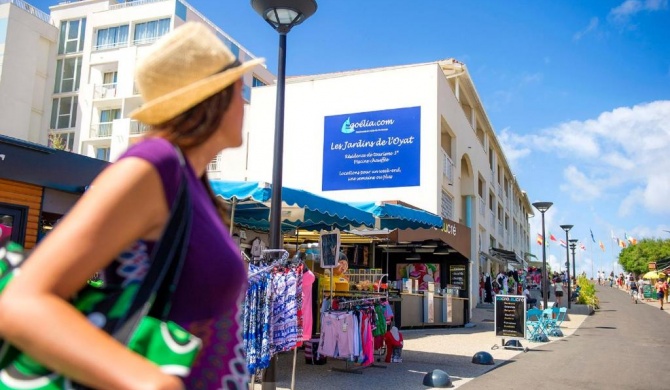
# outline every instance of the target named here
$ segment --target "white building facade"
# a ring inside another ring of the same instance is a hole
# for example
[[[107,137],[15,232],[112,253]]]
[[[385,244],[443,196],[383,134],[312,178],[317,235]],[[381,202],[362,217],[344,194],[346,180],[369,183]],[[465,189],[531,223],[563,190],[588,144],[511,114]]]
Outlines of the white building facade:
[[[503,263],[490,256],[489,248],[497,248],[515,252],[520,261],[529,250],[530,245],[528,216],[532,211],[528,198],[514,178],[465,66],[456,60],[293,78],[286,80],[283,180],[285,186],[302,189],[344,202],[361,201],[400,200],[471,228],[470,285],[476,298],[480,272],[490,272],[502,268]],[[239,150],[232,155],[223,152],[223,164],[226,180],[271,181],[272,176],[276,86],[254,88],[245,124],[246,143],[241,149],[246,152],[246,159],[239,158]]]
[[[47,144],[47,128],[49,124],[49,112],[44,102],[50,100],[53,83],[53,73],[49,71],[50,59],[55,58],[55,51],[58,30],[51,24],[49,15],[20,0],[0,0],[0,134],[41,144]]]
[[[152,43],[168,32],[188,21],[199,21],[207,24],[242,62],[255,57],[186,2],[179,0],[145,0],[127,1],[105,0],[86,0],[59,4],[50,8],[52,21],[59,29],[58,46],[53,64],[55,69],[53,95],[50,100],[51,114],[48,130],[50,134],[56,135],[74,152],[105,160],[114,160],[146,131],[146,126],[129,118],[129,113],[141,105],[142,101],[134,81],[134,71],[136,64],[148,51]],[[243,94],[248,103],[252,86],[274,83],[274,76],[263,66],[259,66],[245,76]],[[215,158],[210,167],[215,178],[219,169]]]

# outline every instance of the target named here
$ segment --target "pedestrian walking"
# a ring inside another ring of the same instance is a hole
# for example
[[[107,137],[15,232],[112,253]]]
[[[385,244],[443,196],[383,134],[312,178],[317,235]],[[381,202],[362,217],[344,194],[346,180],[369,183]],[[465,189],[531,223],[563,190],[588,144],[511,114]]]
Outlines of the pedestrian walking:
[[[658,279],[654,286],[656,290],[657,298],[659,300],[660,304],[660,309],[663,310],[664,304],[665,293],[666,287],[665,282],[661,281],[663,280]]]
[[[556,307],[560,307],[561,306],[562,298],[564,294],[564,289],[563,282],[560,276],[554,280],[553,288],[556,299]]]
[[[631,300],[633,300],[636,305],[638,301],[638,287],[636,281],[635,281],[633,276],[631,274],[631,280],[628,281],[628,285],[630,290]]]

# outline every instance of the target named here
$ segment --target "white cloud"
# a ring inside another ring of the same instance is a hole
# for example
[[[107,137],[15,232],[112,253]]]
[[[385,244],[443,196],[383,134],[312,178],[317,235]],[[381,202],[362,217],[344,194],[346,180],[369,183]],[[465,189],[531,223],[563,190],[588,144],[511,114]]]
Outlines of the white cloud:
[[[598,182],[591,179],[574,166],[568,166],[563,173],[566,182],[560,186],[561,190],[570,194],[573,200],[589,200],[602,196],[601,188],[598,184]]]
[[[498,141],[503,150],[508,163],[514,172],[517,165],[517,161],[527,156],[531,153],[531,149],[523,144],[521,137],[509,131],[509,128],[504,128],[498,136]]]
[[[506,156],[518,165],[520,160],[529,155],[529,150],[571,161],[570,165],[565,167],[563,173],[564,182],[560,187],[575,200],[593,200],[614,192],[620,194],[619,212],[623,215],[629,215],[637,211],[639,207],[651,213],[670,214],[670,159],[670,101],[657,101],[630,107],[623,107],[602,113],[595,119],[566,122],[527,136],[516,135],[507,129],[503,131],[501,144]]]
[[[650,12],[664,10],[668,8],[668,0],[627,0],[611,10],[609,16],[613,21],[621,23],[626,21],[631,17],[641,12],[646,11]]]
[[[584,29],[575,33],[573,36],[573,41],[577,41],[581,40],[581,38],[597,29],[599,23],[599,19],[598,17],[594,17],[590,19],[588,26]]]
[[[667,173],[665,174],[660,174],[650,175],[648,183],[644,191],[643,200],[644,198],[644,204],[651,212],[666,213],[668,210],[668,200],[670,197],[670,178]]]

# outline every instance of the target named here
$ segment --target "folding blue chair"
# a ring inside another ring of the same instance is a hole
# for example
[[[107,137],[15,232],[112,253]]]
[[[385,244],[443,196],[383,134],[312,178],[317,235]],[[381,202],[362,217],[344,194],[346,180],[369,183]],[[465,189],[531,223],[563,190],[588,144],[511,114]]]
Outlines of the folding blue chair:
[[[559,329],[566,316],[567,312],[567,308],[566,307],[563,307],[559,308],[559,313],[556,319],[556,327]]]
[[[527,339],[533,342],[544,342],[548,341],[548,337],[545,330],[544,319],[543,311],[537,308],[533,308],[528,310],[526,315]]]
[[[545,329],[549,336],[558,337],[563,337],[562,331],[560,330],[558,320],[561,315],[561,310],[566,308],[551,307],[553,308],[544,309],[543,313]],[[565,315],[563,313],[563,318]]]

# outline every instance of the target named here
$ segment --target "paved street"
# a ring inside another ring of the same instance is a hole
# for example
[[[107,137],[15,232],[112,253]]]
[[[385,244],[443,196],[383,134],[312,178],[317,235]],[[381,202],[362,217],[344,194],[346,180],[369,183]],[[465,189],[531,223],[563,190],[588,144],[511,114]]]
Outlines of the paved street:
[[[573,335],[516,356],[506,364],[460,387],[464,390],[485,388],[508,389],[538,388],[551,389],[666,389],[670,387],[670,372],[668,365],[670,353],[670,311],[660,311],[658,302],[633,304],[625,291],[604,287],[597,287],[602,309],[587,318]]]
[[[329,358],[327,364],[322,366],[306,365],[302,351],[298,352],[297,359],[295,389],[356,389],[360,388],[377,389],[428,389],[421,383],[427,372],[436,369],[446,371],[450,376],[454,386],[458,387],[498,367],[522,352],[499,348],[502,339],[496,338],[493,329],[493,307],[475,309],[471,321],[474,327],[468,328],[431,328],[407,330],[402,331],[404,336],[403,363],[397,364],[380,363],[384,368],[366,368],[358,374],[344,373],[336,370],[347,367],[344,361]],[[286,353],[279,356],[277,375],[277,388],[281,390],[290,389],[292,354]],[[566,336],[572,334],[582,323],[587,315],[571,314],[561,327]],[[495,365],[478,365],[471,362],[473,355],[480,351],[488,351],[494,359]],[[539,343],[526,343],[529,348],[536,348],[546,345]],[[558,342],[559,338],[552,338],[552,342]],[[257,384],[256,389],[262,388]]]
[[[670,350],[670,310],[660,311],[657,302],[633,303],[624,291],[597,286],[602,308],[591,316],[571,314],[561,327],[566,337],[552,339],[549,343],[521,342],[531,349],[526,353],[494,347],[502,342],[493,334],[493,309],[476,309],[472,321],[476,326],[472,328],[426,329],[404,330],[405,345],[402,364],[379,364],[388,368],[366,368],[359,374],[344,373],[332,369],[345,368],[345,362],[331,359],[323,366],[305,365],[302,350],[297,354],[296,389],[429,389],[421,384],[424,374],[438,368],[448,373],[455,388],[467,390],[484,388],[505,389],[644,389],[665,389],[670,378],[669,362]],[[281,354],[278,360],[277,389],[290,389],[292,354]],[[490,352],[496,363],[492,366],[471,364],[472,356],[479,351]]]

